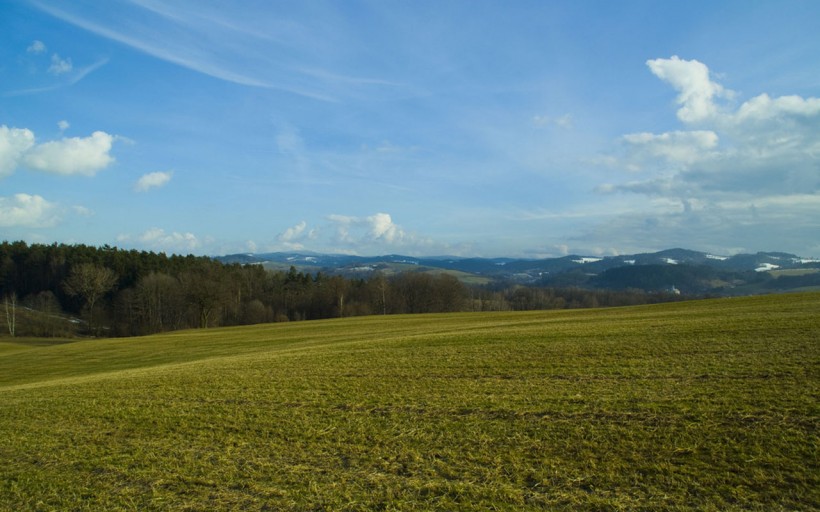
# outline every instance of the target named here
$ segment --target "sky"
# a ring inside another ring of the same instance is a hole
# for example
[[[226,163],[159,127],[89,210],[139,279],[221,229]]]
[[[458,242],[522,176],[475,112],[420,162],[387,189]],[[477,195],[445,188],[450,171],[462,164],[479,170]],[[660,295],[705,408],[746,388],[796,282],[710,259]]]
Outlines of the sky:
[[[543,258],[569,254],[618,255],[680,247],[722,255],[777,250],[814,258],[820,252],[820,1],[704,1],[396,0],[219,1],[205,0],[0,0],[0,240],[94,245],[197,255],[299,251],[369,255],[389,254]]]

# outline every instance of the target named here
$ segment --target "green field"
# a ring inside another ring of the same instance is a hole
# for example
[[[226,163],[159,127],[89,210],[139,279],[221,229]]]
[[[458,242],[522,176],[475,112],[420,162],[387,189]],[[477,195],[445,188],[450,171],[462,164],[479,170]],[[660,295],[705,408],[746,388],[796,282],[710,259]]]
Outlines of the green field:
[[[50,345],[33,340],[0,339],[0,510],[820,510],[820,395],[820,293],[700,301],[619,309],[371,317],[183,332],[140,338],[82,341]]]

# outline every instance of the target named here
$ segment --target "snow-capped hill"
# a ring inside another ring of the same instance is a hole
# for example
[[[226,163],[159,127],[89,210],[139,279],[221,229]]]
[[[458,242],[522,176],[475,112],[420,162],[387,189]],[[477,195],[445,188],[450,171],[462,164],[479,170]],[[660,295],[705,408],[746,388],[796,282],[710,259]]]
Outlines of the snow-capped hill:
[[[291,266],[300,271],[355,275],[360,278],[379,272],[387,276],[402,272],[454,272],[464,279],[470,276],[480,277],[484,281],[510,281],[525,284],[562,287],[607,287],[630,283],[632,287],[649,290],[668,290],[675,285],[685,293],[745,293],[741,283],[772,279],[784,287],[792,279],[794,287],[811,287],[814,279],[820,280],[820,260],[779,252],[764,252],[723,256],[677,248],[657,252],[615,256],[569,255],[557,258],[536,259],[494,258],[469,258],[449,256],[427,257],[413,257],[395,254],[380,256],[362,256],[305,252],[227,255],[216,259],[225,263],[256,264],[272,270],[288,270]],[[782,271],[800,268],[800,272],[789,274]],[[628,267],[634,270],[613,272]]]

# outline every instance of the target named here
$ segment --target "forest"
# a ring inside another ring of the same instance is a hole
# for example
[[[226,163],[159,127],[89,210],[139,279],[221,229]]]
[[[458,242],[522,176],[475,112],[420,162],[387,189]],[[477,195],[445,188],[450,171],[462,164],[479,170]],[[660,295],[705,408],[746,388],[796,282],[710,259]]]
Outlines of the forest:
[[[466,285],[450,274],[418,271],[387,275],[377,272],[365,278],[351,278],[324,272],[304,273],[291,267],[289,271],[269,271],[258,265],[223,264],[209,257],[172,255],[104,246],[53,244],[30,244],[18,241],[0,243],[0,317],[4,317],[5,333],[12,336],[68,337],[77,336],[113,337],[136,336],[182,329],[319,319],[350,316],[470,311],[529,310],[620,306],[679,300],[680,296],[631,290],[616,291],[525,286],[499,282],[489,285]]]

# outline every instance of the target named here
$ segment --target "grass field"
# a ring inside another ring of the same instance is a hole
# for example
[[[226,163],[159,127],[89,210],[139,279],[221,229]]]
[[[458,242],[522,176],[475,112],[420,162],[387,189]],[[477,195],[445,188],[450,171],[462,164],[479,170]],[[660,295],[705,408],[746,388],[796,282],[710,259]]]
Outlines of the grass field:
[[[768,271],[768,273],[774,277],[789,276],[801,276],[814,274],[820,272],[820,269],[812,268],[802,268],[800,269],[784,269]]]
[[[820,293],[702,301],[620,309],[371,317],[183,332],[142,338],[81,341],[48,346],[37,340],[0,340],[0,510],[820,510],[820,407]]]

